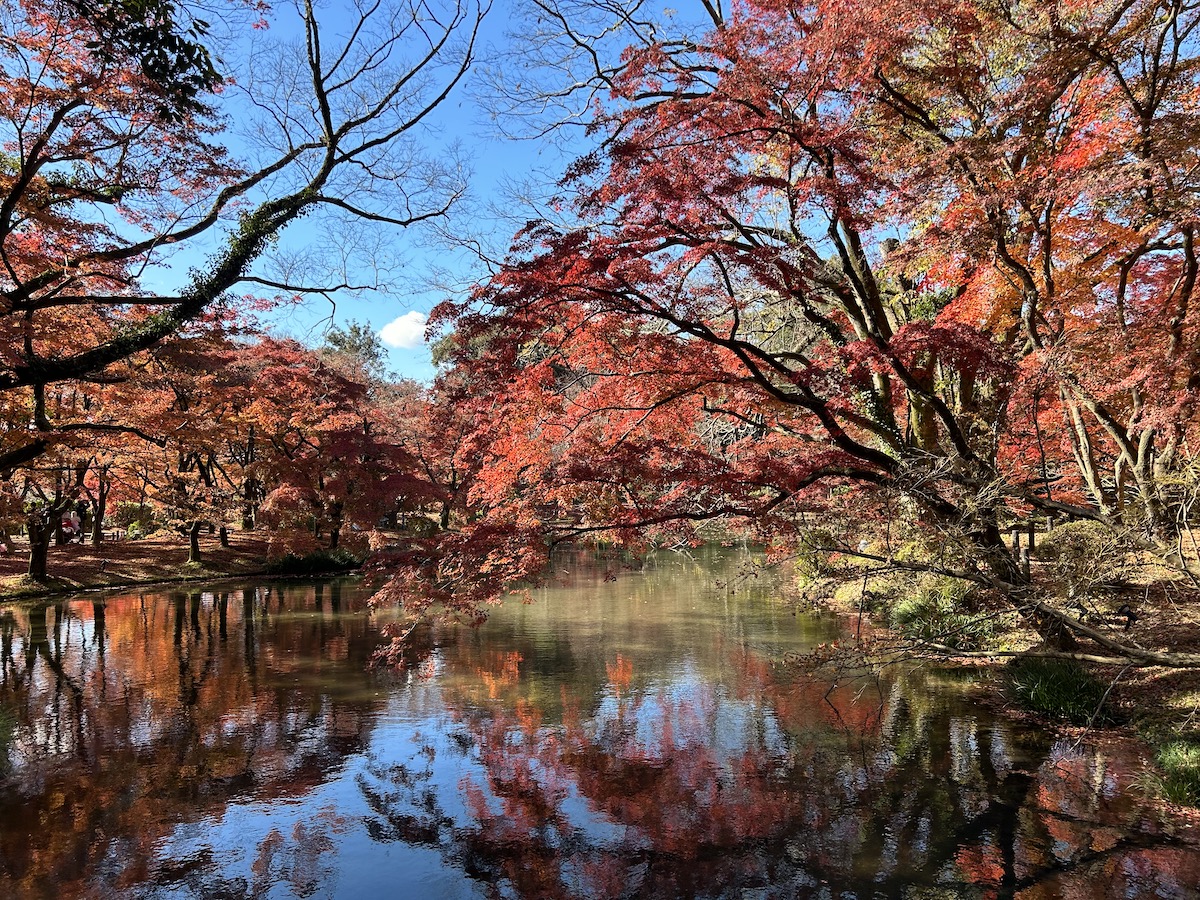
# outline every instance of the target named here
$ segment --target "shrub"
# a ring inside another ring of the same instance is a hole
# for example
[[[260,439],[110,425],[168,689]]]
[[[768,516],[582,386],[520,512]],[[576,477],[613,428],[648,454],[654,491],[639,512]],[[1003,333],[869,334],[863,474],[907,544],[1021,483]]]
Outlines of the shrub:
[[[1101,720],[1108,718],[1099,709],[1105,693],[1105,685],[1075,661],[1026,657],[1014,660],[1008,667],[1010,689],[1016,702],[1028,710],[1076,724],[1087,724],[1095,717]]]
[[[412,514],[405,520],[404,525],[399,529],[404,533],[421,537],[431,536],[438,533],[440,529],[438,522],[425,516],[417,514]]]
[[[313,575],[351,571],[361,566],[361,560],[348,550],[340,548],[336,550],[317,550],[301,555],[289,553],[269,564],[268,573],[280,575]]]
[[[910,639],[930,641],[961,650],[979,649],[990,641],[996,631],[995,617],[984,617],[975,611],[979,606],[973,585],[959,579],[940,577],[923,580],[914,592],[894,603],[889,612],[889,625]]]
[[[1046,578],[1060,596],[1075,598],[1092,593],[1122,578],[1127,561],[1127,550],[1106,526],[1094,522],[1073,522],[1056,527],[1044,535],[1034,555],[1046,564],[1043,568]]]
[[[128,502],[121,502],[105,515],[105,525],[118,528],[125,528],[131,531],[136,528],[143,536],[157,530],[154,509],[147,504]]]
[[[836,538],[828,529],[810,529],[801,538],[794,550],[793,567],[801,585],[806,584],[828,574],[829,548],[837,547]]]

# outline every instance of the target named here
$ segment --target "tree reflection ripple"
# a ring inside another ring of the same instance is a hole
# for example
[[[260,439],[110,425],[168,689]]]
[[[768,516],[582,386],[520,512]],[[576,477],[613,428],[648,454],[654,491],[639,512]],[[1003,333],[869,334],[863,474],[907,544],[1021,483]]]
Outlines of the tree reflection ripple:
[[[971,702],[970,682],[920,671],[836,683],[800,674],[781,660],[834,635],[834,622],[778,605],[766,576],[744,577],[748,560],[730,553],[696,561],[673,555],[613,576],[611,564],[572,559],[570,580],[541,592],[535,605],[507,605],[480,631],[419,631],[403,672],[370,668],[385,616],[365,611],[365,589],[357,582],[140,593],[0,612],[0,896],[25,898],[476,897],[561,898],[770,897],[1200,897],[1200,852],[1196,825],[1156,815],[1135,785],[1142,761],[1131,750],[1072,743],[989,714]]]

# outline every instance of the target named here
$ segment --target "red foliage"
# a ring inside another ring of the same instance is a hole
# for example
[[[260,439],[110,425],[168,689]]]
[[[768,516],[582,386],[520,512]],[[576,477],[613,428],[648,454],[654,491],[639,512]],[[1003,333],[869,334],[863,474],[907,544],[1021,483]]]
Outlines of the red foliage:
[[[1059,511],[1145,529],[1167,541],[1181,514],[1167,483],[1196,435],[1197,332],[1191,297],[1197,272],[1194,244],[1200,94],[1194,80],[1196,11],[1144,0],[1119,7],[1074,4],[753,0],[736,5],[723,25],[693,43],[664,34],[626,51],[608,103],[596,112],[595,131],[608,138],[564,180],[583,224],[569,231],[536,221],[517,235],[509,260],[465,303],[441,307],[434,319],[455,329],[454,372],[481,418],[470,445],[478,467],[470,492],[472,522],[441,546],[447,556],[482,561],[486,576],[530,577],[543,554],[485,550],[542,534],[546,540],[600,533],[624,543],[695,540],[697,522],[741,520],[776,540],[793,532],[805,512],[852,486],[869,509],[871,492],[908,497],[924,522],[959,529],[975,551],[966,564],[1009,583],[1022,577],[999,536],[1002,523],[1032,510]]]

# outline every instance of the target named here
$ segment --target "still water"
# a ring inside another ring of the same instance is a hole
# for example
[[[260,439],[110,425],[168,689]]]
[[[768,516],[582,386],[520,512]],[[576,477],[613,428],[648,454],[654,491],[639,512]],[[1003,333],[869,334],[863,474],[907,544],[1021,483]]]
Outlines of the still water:
[[[593,560],[565,560],[558,584],[539,593],[536,604],[504,606],[483,629],[427,632],[402,673],[369,667],[388,615],[366,611],[366,586],[354,580],[139,592],[0,611],[0,898],[549,898],[1200,897],[1200,851],[1196,826],[1155,817],[1138,788],[1139,759],[1115,751],[1099,752],[993,716],[972,704],[967,683],[916,671],[884,680],[829,680],[803,676],[783,660],[834,635],[834,622],[779,605],[769,579],[732,551],[698,560],[669,553],[636,572]]]

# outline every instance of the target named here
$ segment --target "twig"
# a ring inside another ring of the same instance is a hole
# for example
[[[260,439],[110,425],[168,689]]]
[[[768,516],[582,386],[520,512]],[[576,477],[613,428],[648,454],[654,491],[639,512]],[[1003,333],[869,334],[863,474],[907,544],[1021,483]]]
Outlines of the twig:
[[[1130,667],[1131,664],[1126,664],[1111,681],[1101,698],[1096,708],[1089,719],[1083,731],[1076,740],[1074,745],[1074,749],[1078,749],[1083,739],[1091,730],[1104,704],[1107,700],[1112,690]]]

